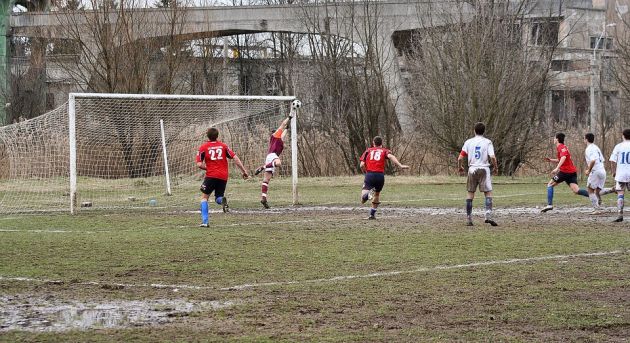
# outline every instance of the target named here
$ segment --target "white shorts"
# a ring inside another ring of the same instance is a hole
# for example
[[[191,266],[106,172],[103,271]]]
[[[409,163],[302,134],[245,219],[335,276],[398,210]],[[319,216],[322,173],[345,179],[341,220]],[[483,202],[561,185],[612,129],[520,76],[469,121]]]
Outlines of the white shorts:
[[[477,187],[482,192],[488,192],[492,191],[491,172],[489,168],[485,167],[471,167],[469,171],[467,179],[467,191],[472,193],[476,192]]]
[[[273,162],[274,160],[279,158],[279,156],[275,153],[269,153],[266,158],[265,161],[265,165],[266,165]],[[265,168],[266,173],[267,172],[271,172],[273,174],[275,171],[275,167],[268,167],[270,168]]]
[[[630,182],[616,182],[615,189],[617,191],[622,191],[629,190],[630,192]]]
[[[605,171],[595,171],[590,173],[587,180],[587,187],[591,188],[592,189],[603,189],[605,184],[606,179],[606,175]]]

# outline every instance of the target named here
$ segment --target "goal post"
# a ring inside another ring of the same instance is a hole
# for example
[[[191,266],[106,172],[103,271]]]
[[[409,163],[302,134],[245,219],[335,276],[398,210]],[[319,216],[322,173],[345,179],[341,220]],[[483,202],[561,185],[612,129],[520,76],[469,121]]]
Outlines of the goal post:
[[[67,104],[39,117],[0,128],[0,213],[66,211],[73,213],[87,210],[143,208],[158,207],[164,209],[197,209],[202,172],[196,166],[194,160],[198,147],[205,141],[207,128],[214,126],[220,130],[219,140],[226,143],[241,159],[247,170],[251,171],[264,162],[271,134],[289,114],[294,96],[175,95],[138,94],[70,93]],[[292,194],[278,194],[279,202],[298,204],[297,116],[293,116],[290,126],[291,133],[285,139],[285,151],[282,165],[274,177],[291,177]],[[239,183],[240,171],[230,162],[230,183]]]

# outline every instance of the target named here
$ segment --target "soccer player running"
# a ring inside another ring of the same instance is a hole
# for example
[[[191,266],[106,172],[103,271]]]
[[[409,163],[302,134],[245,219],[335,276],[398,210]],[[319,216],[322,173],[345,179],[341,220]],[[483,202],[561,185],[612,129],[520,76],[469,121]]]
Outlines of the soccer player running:
[[[264,171],[263,179],[261,187],[261,204],[267,209],[271,208],[270,207],[267,200],[269,185],[269,183],[275,171],[275,168],[281,166],[282,162],[279,157],[284,148],[284,139],[287,133],[286,127],[292,118],[294,110],[292,109],[288,117],[283,120],[277,130],[270,136],[268,152],[265,161],[265,163],[255,170],[255,175],[257,175]]]
[[[201,212],[202,222],[199,227],[209,227],[208,201],[210,194],[214,193],[216,203],[222,205],[223,212],[229,212],[228,200],[225,196],[225,191],[228,179],[228,164],[227,159],[233,159],[234,162],[241,171],[244,179],[248,179],[248,174],[238,156],[224,143],[218,140],[219,130],[213,127],[207,130],[208,141],[201,145],[196,156],[196,163],[199,168],[206,171],[204,180],[200,188],[202,193],[201,206]]]
[[[372,141],[373,146],[367,149],[360,157],[360,168],[365,173],[361,196],[361,203],[363,204],[372,198],[372,205],[368,219],[372,220],[376,219],[375,215],[380,201],[380,194],[384,185],[384,173],[386,160],[390,160],[401,169],[408,169],[409,166],[401,164],[395,156],[391,153],[389,149],[382,147],[383,139],[379,136],[375,136]]]
[[[461,174],[464,172],[463,159],[467,157],[469,166],[467,178],[467,195],[466,202],[467,226],[473,226],[472,215],[473,201],[477,187],[484,193],[485,199],[485,222],[493,226],[499,226],[492,218],[492,188],[490,162],[492,163],[492,172],[496,175],[498,168],[492,141],[483,136],[485,132],[485,125],[479,121],[474,127],[475,136],[467,140],[464,144],[458,158],[458,168]]]
[[[557,158],[544,158],[544,160],[548,162],[557,163],[557,166],[550,173],[554,175],[547,185],[547,200],[548,204],[540,211],[543,213],[553,209],[553,203],[554,187],[562,182],[566,182],[574,193],[575,194],[589,197],[588,192],[584,189],[580,189],[577,183],[577,170],[573,164],[569,150],[564,143],[565,139],[565,133],[557,133],[554,138],[554,143],[556,146],[557,154]]]
[[[624,193],[626,189],[630,190],[630,129],[624,129],[622,133],[623,137],[623,141],[615,146],[609,160],[611,164],[611,170],[613,170],[613,176],[616,182],[615,187],[618,197],[617,202],[618,212],[618,216],[613,222],[623,222],[624,197]]]
[[[586,145],[585,156],[587,167],[584,174],[588,176],[587,183],[587,191],[593,207],[593,211],[592,214],[601,214],[600,204],[601,202],[600,192],[604,187],[606,179],[606,172],[604,166],[604,159],[600,149],[594,142],[594,133],[586,133],[584,137]]]

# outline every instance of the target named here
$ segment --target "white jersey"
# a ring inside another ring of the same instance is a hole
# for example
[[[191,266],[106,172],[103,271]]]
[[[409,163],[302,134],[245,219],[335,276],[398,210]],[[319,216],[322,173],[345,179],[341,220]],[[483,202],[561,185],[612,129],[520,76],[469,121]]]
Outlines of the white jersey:
[[[596,161],[595,162],[590,172],[598,172],[605,171],[604,164],[603,165],[604,159],[600,150],[597,145],[593,144],[588,144],[585,150],[585,158],[588,167],[592,161]]]
[[[625,140],[621,143],[617,144],[613,150],[610,159],[611,162],[616,162],[616,170],[615,181],[620,182],[630,182],[630,141]]]
[[[479,168],[486,168],[490,167],[489,158],[494,156],[495,154],[492,142],[488,139],[480,135],[476,135],[476,136],[467,140],[462,148],[462,152],[464,152],[468,159],[469,173],[473,172]]]

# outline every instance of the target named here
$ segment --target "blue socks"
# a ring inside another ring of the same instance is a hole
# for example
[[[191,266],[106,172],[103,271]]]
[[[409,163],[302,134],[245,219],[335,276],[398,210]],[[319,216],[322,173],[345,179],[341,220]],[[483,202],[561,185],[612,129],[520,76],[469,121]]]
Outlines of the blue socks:
[[[485,200],[485,219],[487,220],[491,219],[492,213],[493,202],[492,197],[486,197]]]
[[[547,199],[548,205],[552,205],[553,204],[553,200],[554,188],[555,187],[549,186],[547,188]]]
[[[618,195],[617,203],[619,215],[623,215],[624,203],[624,195]]]
[[[467,218],[470,219],[471,219],[473,205],[473,200],[471,199],[466,199],[466,208]]]
[[[215,202],[220,205],[222,204],[223,197],[220,196],[215,198]]]
[[[202,200],[201,203],[201,211],[202,223],[204,224],[208,224],[209,217],[208,210],[208,204],[207,200]]]
[[[577,193],[577,194],[582,196],[589,197],[589,195],[586,189],[579,189]]]
[[[377,210],[373,208],[371,208],[370,211],[370,216],[374,216]]]

